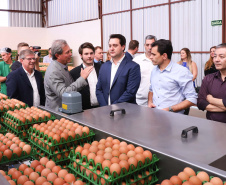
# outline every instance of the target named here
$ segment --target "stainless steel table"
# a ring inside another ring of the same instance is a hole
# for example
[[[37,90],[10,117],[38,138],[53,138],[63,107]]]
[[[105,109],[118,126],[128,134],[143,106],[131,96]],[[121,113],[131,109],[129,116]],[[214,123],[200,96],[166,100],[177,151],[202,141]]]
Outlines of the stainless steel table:
[[[161,168],[160,173],[160,180],[176,174],[186,166],[190,166],[196,170],[205,170],[211,175],[218,176],[226,180],[226,175],[225,171],[219,169],[208,165],[226,154],[226,126],[224,123],[216,122],[170,112],[149,108],[127,103],[123,103],[114,105],[87,110],[81,113],[71,115],[67,115],[50,111],[61,117],[62,116],[85,125],[94,129],[97,133],[97,137],[101,138],[110,135],[133,144],[139,145],[157,154],[160,158],[159,168]],[[181,138],[181,133],[183,129],[190,127],[191,126],[197,126],[199,131],[198,134],[193,134],[190,131],[187,138]],[[126,114],[122,114],[116,111],[115,116],[110,116],[110,112],[115,109],[125,109]]]

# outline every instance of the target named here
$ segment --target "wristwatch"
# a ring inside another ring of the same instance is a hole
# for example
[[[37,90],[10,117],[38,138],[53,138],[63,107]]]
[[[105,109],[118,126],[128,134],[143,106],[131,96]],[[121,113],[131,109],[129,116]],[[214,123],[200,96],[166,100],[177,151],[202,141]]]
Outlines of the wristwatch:
[[[169,112],[174,112],[171,106],[169,108]]]

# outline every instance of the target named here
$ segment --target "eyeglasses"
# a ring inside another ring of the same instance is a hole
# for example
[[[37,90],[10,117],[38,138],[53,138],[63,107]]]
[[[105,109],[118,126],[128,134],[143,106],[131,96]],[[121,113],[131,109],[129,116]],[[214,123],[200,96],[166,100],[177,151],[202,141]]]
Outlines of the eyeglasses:
[[[34,58],[24,58],[22,59],[27,59],[28,61],[35,60],[37,59]]]

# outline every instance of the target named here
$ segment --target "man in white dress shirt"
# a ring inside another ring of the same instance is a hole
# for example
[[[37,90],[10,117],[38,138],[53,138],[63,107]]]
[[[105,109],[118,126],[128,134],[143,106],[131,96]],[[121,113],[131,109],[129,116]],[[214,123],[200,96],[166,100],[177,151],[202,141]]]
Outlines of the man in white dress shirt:
[[[52,61],[51,47],[50,49],[49,47],[49,51],[48,49],[49,54],[43,57],[43,63],[51,63]]]
[[[148,104],[148,96],[150,84],[150,80],[151,72],[154,66],[152,63],[151,59],[150,61],[151,51],[151,44],[157,40],[155,36],[151,35],[149,35],[145,37],[145,42],[144,46],[145,50],[145,53],[137,56],[132,60],[140,65],[141,75],[141,82],[138,90],[136,96],[136,101],[138,105],[147,106]]]
[[[95,67],[93,69],[86,80],[88,84],[79,91],[77,92],[80,92],[82,96],[82,102],[83,110],[98,107],[99,105],[96,95],[96,86],[98,79],[99,71],[101,64],[102,63],[95,63],[94,60],[94,55],[95,51],[94,47],[91,43],[85,42],[80,46],[78,51],[83,62],[80,66],[77,67],[70,71],[71,76],[72,76],[75,81],[80,77],[80,73],[81,69],[85,69],[87,67],[91,66]]]

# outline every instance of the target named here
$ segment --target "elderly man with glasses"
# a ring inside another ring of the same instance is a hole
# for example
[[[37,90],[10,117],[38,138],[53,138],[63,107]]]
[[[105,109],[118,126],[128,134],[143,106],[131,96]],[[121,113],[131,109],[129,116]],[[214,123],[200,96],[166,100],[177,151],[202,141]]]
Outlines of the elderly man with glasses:
[[[38,71],[34,69],[35,67],[35,61],[36,61],[34,52],[28,49],[27,49],[20,52],[20,61],[22,65],[21,67],[14,71],[10,73],[7,77],[6,83],[7,87],[7,95],[11,98],[15,98],[21,101],[22,101],[30,106],[34,106],[45,105],[45,93],[43,79],[41,72]]]

